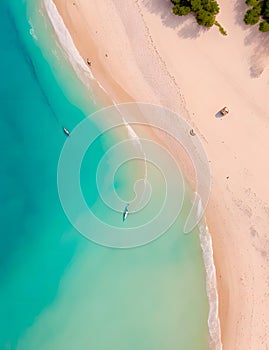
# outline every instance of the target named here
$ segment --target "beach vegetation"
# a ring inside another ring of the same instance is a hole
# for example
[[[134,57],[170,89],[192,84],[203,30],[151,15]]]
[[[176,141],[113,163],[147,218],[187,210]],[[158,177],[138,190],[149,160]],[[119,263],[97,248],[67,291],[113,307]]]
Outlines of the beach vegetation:
[[[251,9],[247,10],[244,17],[244,22],[249,25],[253,25],[259,22],[261,13],[261,8],[258,6],[256,6]]]
[[[178,4],[173,6],[173,12],[175,15],[182,16],[189,14],[191,12],[191,8],[187,6],[181,6]]]
[[[248,25],[254,25],[258,23],[259,25],[259,30],[262,32],[269,32],[269,0],[247,0],[245,1],[246,5],[250,7],[251,8],[246,11],[244,18],[244,22]]]
[[[260,4],[258,3],[261,1],[257,0],[246,0],[245,4],[246,2],[246,6],[247,5],[251,7],[254,7]]]
[[[219,13],[220,9],[218,3],[215,1],[207,1],[204,5],[204,9],[208,12],[214,15],[217,15]]]
[[[227,36],[227,32],[225,30],[221,25],[219,22],[215,21],[215,25],[219,28],[220,33],[225,36]]]
[[[259,26],[259,30],[262,32],[269,32],[269,22],[265,21],[261,21],[263,22],[260,22]]]
[[[190,3],[192,11],[196,13],[201,10],[203,9],[202,4],[200,0],[191,0]]]
[[[173,13],[176,15],[183,16],[187,15],[191,13],[195,15],[196,20],[199,25],[204,26],[208,28],[213,26],[215,23],[219,28],[220,32],[224,35],[227,35],[223,27],[217,22],[215,18],[218,13],[220,9],[218,4],[216,0],[170,0],[173,4]],[[246,0],[249,1],[251,0]]]
[[[213,26],[215,21],[215,17],[213,13],[210,12],[203,9],[200,9],[196,14],[196,19],[198,24],[207,27],[211,27]]]

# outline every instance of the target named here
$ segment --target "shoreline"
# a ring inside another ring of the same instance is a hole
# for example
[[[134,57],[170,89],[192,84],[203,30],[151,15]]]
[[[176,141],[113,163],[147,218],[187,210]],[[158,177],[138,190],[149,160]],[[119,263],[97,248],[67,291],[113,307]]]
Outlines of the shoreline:
[[[263,315],[262,308],[266,302],[263,295],[262,303],[258,303],[259,297],[262,293],[257,290],[253,293],[255,271],[253,266],[257,265],[262,266],[263,271],[259,273],[259,279],[256,287],[263,291],[266,283],[262,283],[262,278],[268,276],[263,259],[267,259],[267,253],[262,254],[262,261],[259,252],[251,251],[251,267],[248,262],[250,250],[253,246],[253,240],[260,238],[262,233],[262,241],[267,245],[265,232],[266,224],[265,220],[260,220],[258,228],[254,222],[257,217],[265,219],[265,213],[260,211],[267,207],[266,197],[262,196],[263,180],[260,187],[253,179],[249,190],[238,186],[236,180],[232,189],[227,182],[231,174],[224,176],[219,159],[221,154],[224,160],[224,166],[232,172],[232,178],[236,178],[237,167],[230,169],[236,164],[224,158],[232,154],[235,160],[240,157],[242,164],[246,171],[243,175],[249,180],[249,175],[257,165],[258,170],[263,168],[257,161],[253,167],[244,164],[245,158],[239,145],[234,143],[229,134],[229,127],[241,128],[247,134],[252,125],[248,120],[242,125],[236,117],[232,121],[220,120],[224,126],[222,133],[225,147],[220,145],[213,149],[219,142],[214,133],[218,128],[215,121],[212,129],[203,116],[202,121],[197,120],[196,116],[202,106],[191,96],[192,88],[187,79],[189,75],[184,74],[164,52],[165,42],[147,32],[145,36],[157,50],[158,54],[151,52],[155,59],[152,70],[161,64],[161,69],[157,70],[158,82],[164,83],[156,95],[159,85],[153,90],[154,78],[150,72],[146,79],[143,75],[148,67],[147,62],[130,62],[130,72],[122,71],[121,67],[125,56],[131,57],[135,56],[133,46],[122,41],[127,52],[121,52],[122,57],[114,59],[111,44],[109,53],[105,53],[104,49],[108,43],[103,37],[98,39],[98,48],[94,44],[93,33],[88,26],[87,43],[83,42],[82,37],[79,33],[85,32],[85,28],[93,18],[85,19],[83,13],[84,6],[94,7],[99,5],[86,5],[80,2],[81,10],[78,9],[78,2],[73,5],[62,0],[54,0],[61,15],[64,20],[81,55],[87,57],[91,54],[92,68],[93,75],[116,102],[119,97],[122,102],[133,100],[141,100],[142,96],[147,96],[146,102],[162,104],[173,110],[178,111],[191,123],[204,141],[213,167],[213,180],[212,197],[209,204],[206,216],[213,240],[214,258],[217,270],[219,296],[220,300],[219,310],[221,323],[223,345],[225,349],[237,349],[261,342],[268,338],[265,331],[269,320],[264,316],[258,321],[258,332],[252,333],[253,313],[248,315],[250,307],[245,300],[255,299],[259,305],[259,309],[256,313],[256,320]],[[268,109],[256,101],[263,101],[255,92],[254,101],[249,98],[257,86],[264,86],[257,81],[253,84],[248,81],[244,92],[240,91],[240,84],[222,73],[227,69],[226,64],[220,60],[218,66],[213,66],[216,77],[212,74],[208,80],[210,89],[215,86],[220,77],[224,84],[218,88],[216,99],[219,105],[230,86],[236,96],[230,98],[233,109],[238,112],[242,110],[254,120],[257,130],[253,129],[257,134],[260,130],[265,137],[268,124],[261,116],[268,115]],[[133,6],[138,6],[138,12],[142,13],[142,20],[152,25],[151,29],[156,33],[160,33],[160,26],[159,19],[151,13],[142,1],[137,1],[133,4],[128,4],[130,10],[135,11]],[[190,47],[186,42],[194,39],[188,39],[181,44],[188,49],[189,54],[200,53],[205,66],[205,73],[210,71],[214,56],[204,51],[202,46],[207,44],[202,41],[200,49]],[[118,15],[117,26],[130,40],[130,33],[121,25],[126,9],[112,8]],[[129,78],[135,76],[139,82],[137,91],[129,84]],[[222,40],[212,31],[205,34],[211,41]],[[100,31],[98,13],[95,22],[91,21],[92,28],[97,27],[96,35]],[[250,215],[250,203],[255,204],[260,203],[259,208]],[[185,90],[183,95],[181,90],[173,91],[180,81]],[[244,238],[246,230],[252,228],[252,233],[251,237]],[[241,260],[236,265],[235,259],[238,248]],[[242,103],[237,103],[238,96],[244,97],[245,109]],[[164,70],[163,65],[170,70],[168,75],[162,75]],[[235,54],[237,60],[242,61],[242,48],[240,54]],[[168,97],[162,93],[166,90],[173,93]],[[165,28],[167,34],[172,36],[170,28]],[[221,55],[228,47],[219,48]],[[191,30],[196,31],[197,27],[191,23]],[[242,37],[242,33],[237,32],[237,40]],[[230,74],[234,73],[234,67],[226,72]],[[232,48],[230,41],[226,40],[227,46]],[[242,68],[246,69],[246,62],[243,61]],[[245,139],[238,140],[245,146]],[[192,116],[188,115],[187,108],[192,112]],[[117,42],[114,50],[120,49]],[[215,218],[215,213],[220,213],[219,218]],[[112,6],[112,2],[101,6]],[[237,176],[239,182],[242,171]],[[109,65],[103,63],[109,59]],[[183,59],[183,65],[189,63]],[[199,72],[198,79],[203,75]],[[239,231],[239,237],[234,236]],[[170,80],[168,87],[165,83]],[[136,75],[140,68],[140,75]],[[224,3],[220,8],[225,8]],[[245,50],[243,55],[249,52]],[[165,60],[159,59],[165,56]],[[213,140],[214,146],[210,146]],[[258,115],[255,120],[254,114]],[[245,292],[246,297],[242,298]],[[250,272],[249,276],[245,274]]]
[[[215,350],[222,350],[221,335],[218,311],[218,296],[216,284],[216,271],[213,258],[212,241],[206,221],[202,220],[199,225],[199,236],[203,259],[206,277],[206,289],[209,305],[208,323],[209,335],[209,348]],[[61,44],[62,50],[66,53],[69,45],[65,46],[60,37],[62,30],[57,31],[56,23],[52,17],[54,13],[50,13],[48,6],[45,5],[48,15],[56,33],[57,37]],[[116,88],[117,94],[113,98],[119,103],[125,103],[124,99],[129,98],[129,103],[132,99],[123,89],[117,90]],[[90,71],[91,82],[96,81],[98,86],[104,91],[104,93],[111,97],[110,92],[113,88],[113,86],[109,85],[109,93],[104,87],[97,78],[92,72],[90,67],[86,66]],[[85,63],[81,65],[81,71],[78,76],[87,87],[87,70],[84,78],[83,73],[86,64],[83,59],[79,61]],[[56,12],[60,15],[57,5],[57,1],[47,0],[43,0],[46,4],[51,6],[55,5],[55,9],[51,8],[49,9]],[[187,177],[188,182],[192,183],[193,174],[191,172],[189,167],[186,167],[184,172]],[[162,136],[158,135],[157,139],[159,143],[163,144],[167,149],[171,151],[171,149],[168,145],[166,140],[162,140]],[[64,36],[69,36],[69,31],[67,26],[66,28],[64,21],[60,21],[61,25],[60,26],[64,25],[68,34]],[[181,154],[175,157],[182,168],[182,161],[178,158],[183,155]],[[127,123],[127,128],[131,130],[131,133],[135,132],[131,126]],[[95,95],[96,97],[100,94],[99,88]],[[67,53],[67,55],[69,62],[71,56]],[[112,98],[111,102],[115,105],[115,102]],[[156,139],[155,133],[153,130],[154,138]],[[70,62],[75,70],[74,64]],[[72,45],[75,45],[73,41]],[[116,83],[114,87],[115,90]],[[97,74],[98,76],[98,69]]]
[[[209,305],[208,323],[209,333],[209,343],[210,349],[218,350],[222,349],[220,328],[218,312],[218,296],[216,284],[216,271],[213,258],[212,240],[207,226],[205,220],[202,220],[199,225],[199,236],[206,276],[206,288]],[[67,51],[67,46],[63,46],[64,44],[59,37],[61,30],[58,31],[54,19],[52,20],[53,13],[48,14],[59,41],[62,43],[62,50]],[[109,96],[110,96],[101,83],[96,79],[92,73],[90,68],[86,66],[90,71],[91,81],[95,80],[100,88]],[[128,130],[128,133],[137,135],[133,129],[129,124],[125,124]],[[84,77],[80,74],[77,74],[83,83],[87,82],[87,71]],[[166,141],[159,138],[157,138],[158,142],[164,145],[169,149]],[[85,62],[82,59],[79,61],[84,63],[80,66],[82,75],[85,68]],[[121,103],[122,95],[120,94],[116,95],[117,103]],[[48,4],[53,4],[52,0],[43,0]],[[187,174],[190,181],[193,176],[193,174]],[[177,160],[182,167],[182,163],[177,156]],[[59,14],[56,6],[54,10]],[[65,25],[62,21],[60,26]],[[72,57],[68,54],[67,54],[68,58]],[[101,92],[97,91],[97,95]],[[153,136],[156,140],[156,135]],[[113,104],[116,103],[112,100]],[[66,29],[69,35],[67,27]],[[71,63],[74,69],[74,65]],[[152,134],[155,134],[154,130]]]
[[[206,276],[206,288],[209,305],[208,323],[209,333],[209,347],[215,350],[220,350],[222,349],[218,311],[218,296],[216,284],[216,272],[213,257],[212,242],[208,227],[204,219],[199,223],[199,235]],[[157,139],[160,144],[164,145],[165,148],[170,148],[164,140],[158,137],[162,137],[159,134]],[[137,136],[132,127],[128,124],[126,124],[129,133],[133,136],[133,132]],[[79,74],[78,75],[83,84],[88,75],[87,71],[84,77]],[[79,61],[84,63],[80,66],[82,75],[85,67],[85,62],[81,60]],[[55,19],[49,18],[54,27],[54,29],[57,33],[57,29],[55,26]],[[108,93],[102,85],[97,81],[99,87],[108,95]],[[43,0],[48,4],[53,4],[52,0]],[[179,161],[180,154],[177,158],[178,163],[182,166],[182,160]],[[194,175],[190,173],[188,177],[189,181]],[[67,47],[62,45],[62,50],[66,51]],[[95,79],[91,71],[90,75],[92,80]],[[57,34],[58,40],[61,42],[60,34]],[[59,21],[61,23],[60,27],[65,24],[63,22]],[[156,139],[155,133],[153,130],[154,138]],[[56,7],[53,11],[57,11],[59,13]],[[67,57],[72,57],[68,53]],[[53,16],[52,12],[49,17]],[[97,91],[97,95],[101,92]],[[120,99],[116,99],[121,103]],[[74,69],[74,66],[71,61],[71,63]],[[63,32],[61,29],[59,33]],[[148,126],[146,130],[148,133]],[[116,103],[112,100],[113,104]]]

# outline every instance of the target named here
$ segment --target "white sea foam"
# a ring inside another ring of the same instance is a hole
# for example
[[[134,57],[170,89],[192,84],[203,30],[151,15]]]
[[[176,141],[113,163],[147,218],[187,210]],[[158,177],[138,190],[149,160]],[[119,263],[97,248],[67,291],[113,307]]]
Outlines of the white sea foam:
[[[52,0],[43,0],[48,17],[52,25],[58,39],[60,46],[65,57],[70,63],[79,78],[84,84],[88,89],[92,91],[92,81],[95,81],[99,88],[103,90],[107,95],[107,92],[103,86],[94,77],[91,71],[89,66],[81,56],[75,45],[71,36],[61,16],[58,11],[56,6]]]
[[[129,138],[133,140],[138,146],[143,155],[144,165],[144,177],[143,181],[145,186],[147,179],[148,175],[147,164],[147,158],[140,140],[138,136],[134,130],[127,122],[123,116],[122,115],[122,119],[126,127],[128,132]],[[144,191],[142,195],[141,194],[141,199],[139,203],[138,204],[143,200]],[[116,106],[115,102],[114,105]],[[145,192],[145,187],[144,190]]]
[[[48,17],[51,23],[56,34],[61,48],[66,58],[71,64],[73,68],[77,75],[84,84],[91,90],[91,84],[93,80],[97,83],[100,88],[108,95],[107,91],[104,88],[93,76],[88,66],[83,59],[78,51],[68,30],[64,23],[64,22],[58,11],[56,6],[52,0],[43,0]],[[122,117],[123,122],[127,129],[129,137],[138,145],[140,149],[143,153],[145,162],[145,182],[147,178],[147,173],[146,156],[143,150],[142,145],[137,134],[135,132],[133,128],[128,124],[126,120]],[[113,101],[112,101],[115,106],[118,105]],[[119,113],[121,111],[118,109]]]
[[[206,286],[209,303],[209,312],[208,321],[210,341],[210,350],[222,350],[221,335],[220,325],[218,311],[218,296],[216,282],[216,273],[213,256],[212,240],[205,219],[199,224],[199,232],[200,242],[203,254],[204,263],[206,271]],[[103,86],[97,81],[94,78],[88,66],[80,55],[72,39],[70,34],[63,21],[55,5],[52,0],[43,0],[45,5],[46,10],[65,56],[71,64],[74,70],[82,82],[89,88],[92,80],[95,80],[99,86],[105,93],[107,93]],[[138,136],[133,129],[123,117],[123,121],[127,129],[129,137],[143,150],[141,143]],[[146,157],[144,153],[145,165],[145,181],[147,178],[147,172]],[[197,210],[202,210],[200,202]]]
[[[200,240],[203,253],[204,262],[206,271],[206,283],[207,293],[209,300],[209,313],[208,322],[210,337],[210,349],[215,350],[222,350],[221,333],[220,323],[218,311],[218,295],[216,281],[216,271],[213,258],[213,253],[212,242],[209,230],[206,224],[199,226],[200,234]]]
[[[88,66],[83,59],[78,51],[68,30],[64,23],[64,22],[58,11],[56,6],[52,0],[43,0],[47,13],[56,34],[60,45],[63,52],[65,56],[71,64],[73,68],[82,82],[89,86],[92,80],[95,80]],[[129,137],[136,142],[142,147],[138,136],[133,129],[127,122],[124,118],[122,118],[125,125],[128,131]],[[97,82],[100,88],[107,94],[106,90],[104,88],[99,82]],[[116,104],[113,100],[113,103],[116,107]]]
[[[29,24],[31,28],[30,29],[29,31],[31,36],[37,41],[39,39],[37,37],[32,23],[30,19],[29,22]]]
[[[79,53],[75,45],[69,32],[64,23],[62,18],[57,10],[56,6],[52,0],[43,0],[47,14],[57,36],[60,45],[65,57],[66,57],[71,64],[74,70],[78,76],[83,82],[88,87],[90,87],[90,81],[94,78],[88,66]]]
[[[135,131],[126,120],[123,115],[122,115],[120,110],[117,106],[117,103],[112,100],[115,107],[118,111],[121,116],[122,119],[125,126],[126,126],[129,138],[132,140],[137,144],[143,155],[145,163],[145,176],[144,181],[148,180],[147,179],[147,167],[146,160],[147,162],[145,151],[144,153],[143,147],[139,138]]]
[[[207,294],[209,301],[209,314],[208,318],[209,336],[209,344],[211,350],[222,350],[221,335],[220,323],[219,319],[218,310],[218,297],[216,279],[216,271],[214,263],[213,254],[213,250],[211,236],[207,225],[206,224],[206,220],[205,218],[200,221],[199,227],[199,232],[200,242],[203,254],[203,258],[206,272],[206,286]],[[198,205],[198,216],[203,210],[201,199]]]

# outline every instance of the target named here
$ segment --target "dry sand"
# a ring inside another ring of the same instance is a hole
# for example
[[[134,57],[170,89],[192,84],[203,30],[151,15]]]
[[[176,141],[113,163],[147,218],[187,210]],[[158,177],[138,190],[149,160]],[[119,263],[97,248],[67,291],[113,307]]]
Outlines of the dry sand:
[[[201,29],[191,16],[180,18],[171,14],[170,0],[110,0],[94,2],[89,0],[54,0],[83,58],[89,57],[92,62],[91,68],[94,75],[101,83],[114,101],[124,102],[133,100],[163,105],[181,114],[193,127],[203,140],[212,168],[212,191],[207,213],[207,219],[212,236],[220,302],[219,307],[224,350],[269,350],[269,191],[268,187],[269,169],[267,153],[269,149],[269,106],[267,102],[269,83],[269,35],[259,33],[256,28],[246,27],[242,21],[245,6],[242,1],[230,0],[219,0],[221,11],[218,19],[228,32],[228,37],[221,36],[216,27],[209,30]],[[215,114],[226,104],[231,112],[224,118],[216,118]]]

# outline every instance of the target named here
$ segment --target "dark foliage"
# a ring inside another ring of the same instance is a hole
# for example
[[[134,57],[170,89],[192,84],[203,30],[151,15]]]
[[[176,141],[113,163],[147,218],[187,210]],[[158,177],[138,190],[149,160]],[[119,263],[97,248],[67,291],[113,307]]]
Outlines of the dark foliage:
[[[269,0],[246,0],[246,4],[251,8],[246,11],[244,18],[244,22],[248,25],[253,25],[259,23],[259,30],[263,32],[269,32]]]
[[[173,13],[180,16],[186,15],[192,12],[194,14],[198,24],[207,27],[212,27],[215,23],[215,17],[219,12],[219,6],[216,0],[171,0],[173,4]]]

